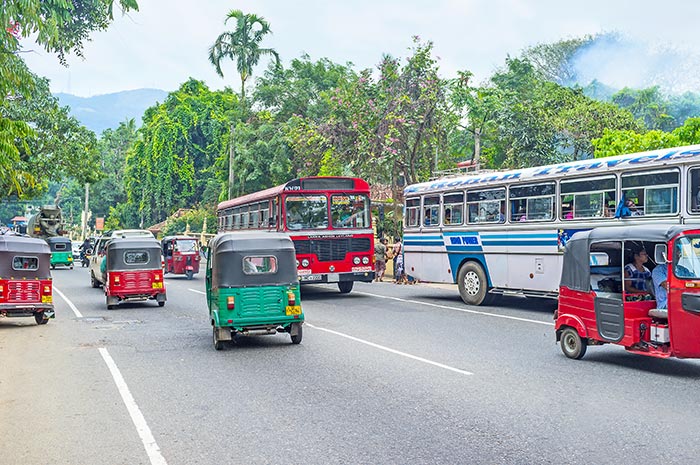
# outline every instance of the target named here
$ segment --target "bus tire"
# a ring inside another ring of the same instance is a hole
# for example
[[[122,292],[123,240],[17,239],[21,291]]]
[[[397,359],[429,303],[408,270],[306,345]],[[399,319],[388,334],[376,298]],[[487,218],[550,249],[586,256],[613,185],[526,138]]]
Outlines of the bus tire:
[[[562,351],[567,358],[576,359],[580,359],[585,355],[587,347],[587,339],[580,337],[576,329],[571,327],[567,327],[562,330],[560,337],[560,343]]]
[[[349,293],[352,291],[354,283],[353,281],[340,281],[339,283],[338,281],[338,286],[340,293],[345,294]]]
[[[458,287],[461,298],[466,304],[478,306],[483,304],[486,305],[492,300],[492,296],[488,293],[488,282],[484,271],[480,264],[473,262],[467,262],[460,267],[458,274]]]

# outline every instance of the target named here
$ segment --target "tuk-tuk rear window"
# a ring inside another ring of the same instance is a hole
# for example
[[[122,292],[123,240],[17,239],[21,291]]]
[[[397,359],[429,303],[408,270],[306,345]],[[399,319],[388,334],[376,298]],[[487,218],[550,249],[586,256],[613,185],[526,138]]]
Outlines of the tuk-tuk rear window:
[[[28,270],[33,271],[38,269],[38,258],[29,256],[14,256],[12,265],[14,270]]]
[[[243,258],[243,272],[248,275],[259,274],[272,274],[277,272],[277,258],[273,256],[247,256]]]
[[[140,251],[130,251],[124,252],[124,262],[127,264],[132,265],[145,264],[149,262],[149,252],[144,250]]]
[[[63,251],[67,250],[67,243],[55,243],[54,245],[54,249],[57,251]]]

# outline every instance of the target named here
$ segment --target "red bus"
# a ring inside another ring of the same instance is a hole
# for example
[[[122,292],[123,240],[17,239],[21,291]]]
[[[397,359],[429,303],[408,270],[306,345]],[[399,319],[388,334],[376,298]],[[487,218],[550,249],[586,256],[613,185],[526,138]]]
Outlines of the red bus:
[[[317,283],[336,283],[341,293],[351,292],[355,281],[370,282],[374,280],[374,242],[370,211],[369,184],[362,179],[345,177],[306,177],[292,180],[284,184],[223,202],[218,205],[217,211],[219,232],[256,229],[263,231],[276,231],[288,233],[295,245],[299,279],[302,284]]]

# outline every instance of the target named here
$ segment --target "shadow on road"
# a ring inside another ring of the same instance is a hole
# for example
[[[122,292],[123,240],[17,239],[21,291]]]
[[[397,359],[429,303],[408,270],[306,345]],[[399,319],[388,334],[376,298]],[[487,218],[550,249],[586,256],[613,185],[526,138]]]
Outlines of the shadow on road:
[[[578,363],[600,363],[628,370],[632,370],[636,372],[644,372],[672,377],[682,379],[700,379],[700,363],[692,360],[670,359],[663,359],[628,353],[621,346],[619,353],[603,352],[595,354],[595,347],[590,347],[584,359],[575,362]]]

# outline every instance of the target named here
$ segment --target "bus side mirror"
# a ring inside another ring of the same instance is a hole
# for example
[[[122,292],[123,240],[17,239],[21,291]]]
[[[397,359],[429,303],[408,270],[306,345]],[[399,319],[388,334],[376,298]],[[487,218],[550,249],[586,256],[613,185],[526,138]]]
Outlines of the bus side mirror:
[[[654,254],[654,258],[656,263],[658,264],[663,263],[667,263],[667,245],[665,244],[657,244],[655,245]]]

